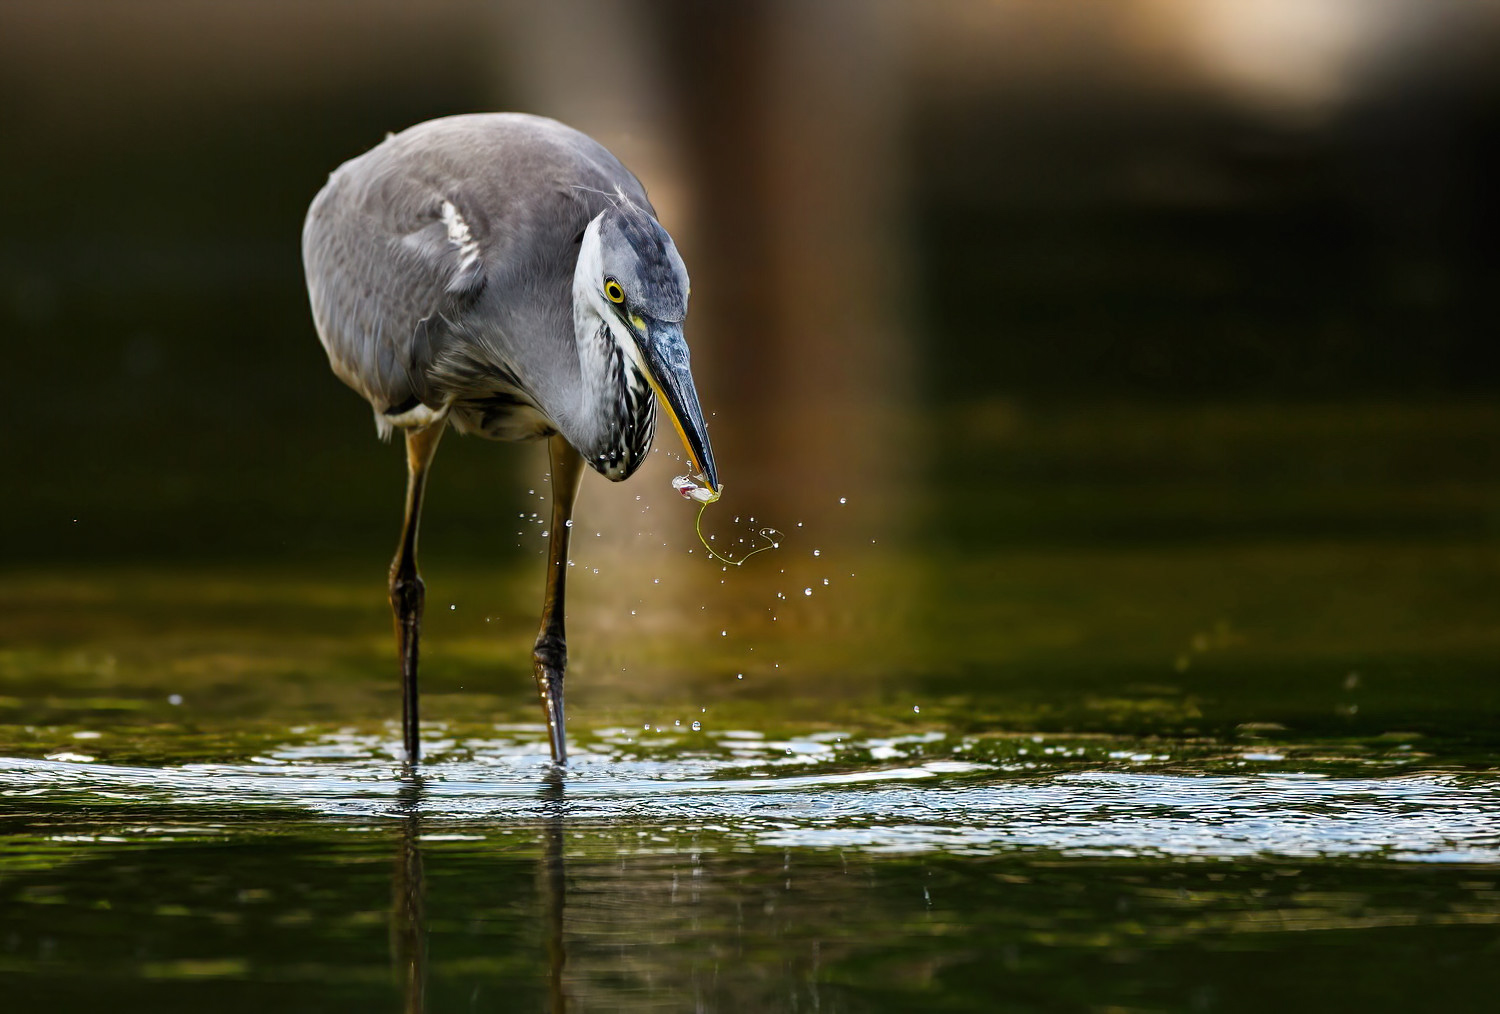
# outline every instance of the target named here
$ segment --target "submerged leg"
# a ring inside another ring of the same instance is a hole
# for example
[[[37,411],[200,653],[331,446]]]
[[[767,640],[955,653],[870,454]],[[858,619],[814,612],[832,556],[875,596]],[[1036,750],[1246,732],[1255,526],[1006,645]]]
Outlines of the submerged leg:
[[[541,622],[534,650],[534,673],[543,708],[547,718],[553,762],[560,764],[566,761],[563,685],[567,659],[565,625],[565,592],[572,513],[584,466],[582,458],[562,436],[556,434],[549,441],[553,498],[547,573]]]
[[[406,435],[408,482],[401,539],[390,572],[389,594],[394,616],[398,655],[401,665],[403,705],[403,741],[408,764],[419,761],[419,722],[417,677],[419,636],[425,596],[424,586],[417,569],[417,542],[422,502],[429,466],[446,425],[446,418],[441,418],[423,429],[408,431]]]

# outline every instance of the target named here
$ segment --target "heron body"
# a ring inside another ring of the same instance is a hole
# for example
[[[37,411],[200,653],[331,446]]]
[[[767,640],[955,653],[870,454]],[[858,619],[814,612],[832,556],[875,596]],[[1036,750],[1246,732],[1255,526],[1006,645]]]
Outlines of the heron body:
[[[572,505],[586,464],[615,482],[629,477],[644,460],[653,439],[658,394],[697,471],[716,490],[717,476],[683,334],[689,287],[686,268],[637,180],[602,144],[556,121],[522,114],[478,114],[432,120],[406,130],[335,170],[309,209],[303,233],[303,255],[314,322],[334,373],[371,403],[380,435],[404,431],[408,462],[407,511],[389,582],[403,679],[403,737],[409,760],[418,756],[417,656],[424,591],[416,566],[416,541],[427,472],[445,427],[497,440],[549,439],[553,497],[546,590],[533,663],[555,761],[565,760],[562,684],[566,665],[564,601]]]

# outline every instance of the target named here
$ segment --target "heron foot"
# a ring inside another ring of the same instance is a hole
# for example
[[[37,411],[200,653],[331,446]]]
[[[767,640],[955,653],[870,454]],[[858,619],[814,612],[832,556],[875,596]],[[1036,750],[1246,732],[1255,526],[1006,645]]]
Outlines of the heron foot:
[[[548,724],[549,742],[554,763],[563,765],[566,761],[566,739],[563,687],[567,658],[566,642],[562,637],[551,634],[544,634],[538,638],[533,653],[535,678],[539,695]]]

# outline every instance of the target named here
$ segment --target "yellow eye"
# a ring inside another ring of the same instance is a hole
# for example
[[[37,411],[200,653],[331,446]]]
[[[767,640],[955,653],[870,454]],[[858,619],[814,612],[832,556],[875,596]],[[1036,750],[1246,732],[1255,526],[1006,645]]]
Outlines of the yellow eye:
[[[608,299],[613,303],[620,304],[624,302],[625,298],[625,294],[622,288],[615,279],[610,278],[605,281],[604,291]]]

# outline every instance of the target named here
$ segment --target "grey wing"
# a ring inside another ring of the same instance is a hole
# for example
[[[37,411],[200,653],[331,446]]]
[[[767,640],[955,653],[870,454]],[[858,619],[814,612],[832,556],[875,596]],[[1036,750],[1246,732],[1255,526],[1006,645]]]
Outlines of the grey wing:
[[[555,121],[523,114],[470,114],[429,121],[402,132],[336,170],[312,204],[304,227],[303,251],[315,323],[335,373],[372,402],[380,428],[413,422],[395,417],[424,405],[434,410],[480,374],[536,404],[579,372],[571,309],[571,286],[581,231],[617,191],[650,208],[640,182],[597,142]]]
[[[436,409],[439,399],[427,384],[427,371],[451,323],[476,301],[486,283],[482,253],[488,225],[478,201],[469,200],[461,188],[443,187],[404,171],[378,148],[336,170],[311,205],[303,230],[303,256],[315,325],[335,374],[370,401],[384,432],[389,419],[424,405]]]

